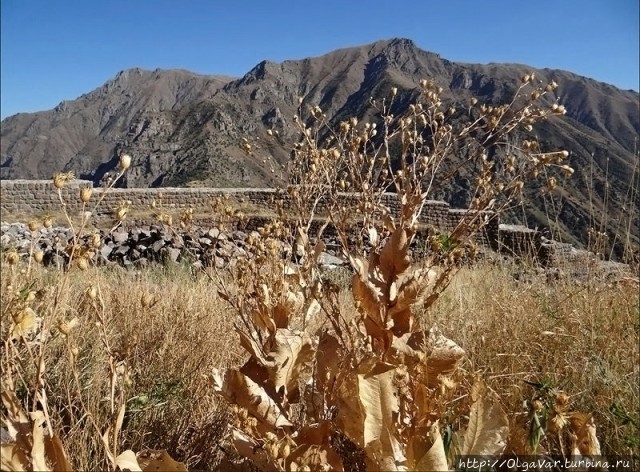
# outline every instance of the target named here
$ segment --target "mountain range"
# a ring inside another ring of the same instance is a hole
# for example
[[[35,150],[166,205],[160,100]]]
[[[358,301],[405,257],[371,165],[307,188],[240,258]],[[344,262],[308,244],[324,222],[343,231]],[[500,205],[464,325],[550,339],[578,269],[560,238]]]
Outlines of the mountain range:
[[[124,70],[100,87],[74,100],[64,101],[51,110],[13,115],[1,121],[0,178],[48,179],[57,171],[72,170],[80,177],[98,182],[116,167],[119,154],[124,150],[134,155],[134,163],[123,184],[130,187],[173,186],[268,187],[281,183],[282,168],[298,133],[293,118],[299,107],[298,97],[303,97],[303,105],[318,105],[334,124],[350,116],[371,117],[370,97],[384,97],[396,86],[407,105],[415,95],[419,81],[428,77],[443,87],[445,100],[461,104],[476,96],[480,103],[501,104],[511,99],[524,73],[535,72],[536,79],[559,84],[552,97],[568,109],[565,118],[549,120],[534,130],[544,147],[569,150],[574,176],[563,181],[553,199],[534,191],[526,196],[522,209],[511,214],[512,221],[555,230],[555,236],[575,244],[587,245],[590,228],[607,231],[610,240],[628,237],[637,244],[640,234],[638,215],[638,135],[640,131],[640,97],[636,91],[625,90],[566,71],[534,68],[518,64],[472,64],[451,62],[433,53],[421,50],[409,39],[392,39],[361,46],[336,50],[319,57],[279,62],[262,61],[240,78],[198,74],[183,70]],[[463,177],[438,185],[432,198],[441,198],[456,206],[466,206],[469,197]],[[243,138],[260,141],[273,160],[266,166],[263,160],[244,154],[239,145]],[[268,139],[268,130],[278,131],[279,140]]]

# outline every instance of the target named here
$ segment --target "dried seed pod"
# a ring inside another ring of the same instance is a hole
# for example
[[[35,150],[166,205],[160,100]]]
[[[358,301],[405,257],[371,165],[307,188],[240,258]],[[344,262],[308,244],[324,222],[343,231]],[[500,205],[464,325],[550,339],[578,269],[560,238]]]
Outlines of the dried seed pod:
[[[64,187],[67,183],[76,178],[73,172],[68,172],[66,173],[59,173],[54,176],[53,179],[54,186],[58,189],[60,189]]]
[[[33,254],[33,256],[34,260],[38,263],[42,263],[44,255],[43,251],[39,250]]]
[[[76,263],[79,269],[84,271],[84,270],[88,269],[88,260],[84,257],[79,257]]]
[[[146,292],[141,295],[141,297],[140,301],[143,308],[147,308],[147,307],[151,306],[154,300],[152,295]]]
[[[120,157],[119,163],[119,167],[123,170],[125,170],[129,168],[131,164],[131,156],[127,154],[122,154]]]
[[[13,266],[14,265],[19,261],[19,257],[18,253],[14,250],[14,251],[9,252],[6,257],[8,263]]]
[[[92,193],[92,188],[88,187],[82,187],[80,190],[80,198],[83,203],[88,203],[90,200]]]

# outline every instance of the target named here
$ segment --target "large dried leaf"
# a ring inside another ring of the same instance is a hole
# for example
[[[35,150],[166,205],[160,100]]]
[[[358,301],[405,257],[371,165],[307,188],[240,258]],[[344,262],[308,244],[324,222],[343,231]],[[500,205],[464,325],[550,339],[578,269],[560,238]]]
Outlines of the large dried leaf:
[[[135,453],[131,450],[126,450],[115,458],[115,465],[117,469],[123,472],[129,471],[132,472],[143,472],[137,460]]]
[[[437,385],[437,377],[440,375],[447,375],[453,372],[465,354],[464,350],[458,346],[455,342],[445,337],[435,325],[429,331],[426,341],[427,363],[427,384],[431,387]]]
[[[405,193],[402,195],[401,202],[402,220],[404,224],[411,226],[417,222],[421,207],[427,196],[427,193],[421,193],[420,189],[413,189],[412,193]]]
[[[394,337],[393,332],[380,326],[369,318],[364,317],[362,321],[364,326],[365,332],[371,339],[376,352],[386,353],[392,345]]]
[[[448,471],[449,469],[445,452],[444,445],[439,429],[437,421],[427,428],[420,428],[413,436],[409,450],[409,462],[411,470],[422,471]]]
[[[358,384],[358,376],[353,372],[347,372],[338,384],[338,395],[337,402],[338,412],[336,420],[339,429],[357,445],[364,449],[364,434],[365,416],[361,405]]]
[[[388,285],[400,274],[408,268],[411,262],[408,252],[411,234],[406,228],[402,227],[395,230],[391,235],[380,252],[378,263],[384,282]]]
[[[392,316],[390,316],[387,322],[387,325],[391,331],[395,336],[401,336],[412,331],[414,326],[414,317],[411,308],[406,308],[405,310],[399,311],[394,312]]]
[[[160,471],[167,472],[187,472],[187,468],[183,463],[175,461],[168,453],[166,450],[145,450],[138,453],[137,456],[138,463],[144,472]]]
[[[0,470],[11,472],[21,472],[31,470],[30,463],[25,451],[22,447],[15,442],[1,444],[0,461]]]
[[[50,470],[47,464],[45,453],[44,438],[45,417],[43,411],[38,410],[29,414],[33,422],[32,437],[31,462],[34,471],[48,471]]]
[[[436,278],[436,272],[431,269],[409,269],[403,272],[397,280],[393,282],[392,287],[396,287],[396,296],[393,300],[390,296],[390,301],[392,305],[387,315],[392,319],[398,313],[405,311],[412,306],[421,301],[427,291],[433,284]]]
[[[484,455],[488,456],[501,454],[505,449],[509,433],[509,423],[505,413],[495,398],[491,395],[483,381],[477,380],[472,389],[471,396],[473,403],[471,407],[469,423],[465,433],[461,436],[459,448],[460,455]]]
[[[376,287],[369,279],[355,273],[352,279],[352,294],[357,307],[364,314],[381,327],[384,326],[383,317],[383,311],[384,305],[383,294],[380,288]]]
[[[252,320],[256,327],[261,330],[273,334],[277,328],[275,323],[271,316],[270,308],[268,306],[259,304],[261,305],[252,312]]]
[[[215,368],[211,379],[215,391],[225,397],[230,403],[246,409],[256,418],[262,423],[272,429],[287,427],[292,425],[281,408],[265,391],[262,387],[236,369],[228,369],[222,374]]]
[[[54,472],[63,471],[69,471],[73,470],[72,466],[68,459],[68,457],[61,440],[58,436],[45,436],[44,440],[45,452],[48,463],[50,464]]]
[[[271,348],[270,352],[266,356],[266,366],[270,375],[270,380],[276,392],[280,392],[282,387],[289,398],[296,397],[299,391],[298,384],[301,372],[308,367],[312,360],[313,356],[313,349],[310,338],[306,333],[285,329],[278,329],[269,343]]]
[[[376,359],[368,359],[362,362],[358,370],[358,392],[362,410],[364,414],[364,447],[367,454],[375,459],[382,470],[404,470],[406,459],[403,446],[396,436],[396,420],[399,410],[398,394],[394,385],[395,367],[394,365],[381,362]]]
[[[240,339],[240,345],[248,351],[251,356],[256,358],[259,362],[265,365],[267,362],[265,355],[258,343],[255,341],[251,335],[236,327],[236,331],[239,335]]]
[[[406,333],[402,335],[393,337],[388,359],[397,365],[400,364],[404,364],[411,367],[417,363],[425,362],[426,357],[425,353],[421,350],[424,338],[423,332],[419,331],[420,332]],[[420,339],[420,343],[415,348],[415,339],[419,337]]]

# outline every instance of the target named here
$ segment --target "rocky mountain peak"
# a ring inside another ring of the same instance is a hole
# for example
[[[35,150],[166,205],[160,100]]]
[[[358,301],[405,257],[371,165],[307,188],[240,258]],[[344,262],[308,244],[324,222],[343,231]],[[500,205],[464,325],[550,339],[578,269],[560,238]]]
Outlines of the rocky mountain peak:
[[[274,186],[296,138],[292,118],[298,111],[298,97],[303,97],[305,105],[319,105],[332,123],[355,115],[361,120],[376,119],[368,104],[370,97],[383,97],[392,86],[404,91],[414,89],[421,79],[431,78],[443,87],[447,100],[466,104],[472,95],[485,103],[498,104],[510,99],[523,74],[534,70],[537,80],[558,82],[559,86],[552,100],[559,99],[568,111],[564,119],[548,121],[536,132],[545,147],[570,150],[575,175],[566,181],[559,219],[569,243],[585,241],[588,226],[600,227],[600,216],[591,214],[593,208],[608,208],[608,220],[625,222],[622,213],[637,160],[635,145],[640,129],[638,92],[625,91],[564,71],[534,68],[515,64],[458,64],[418,48],[411,39],[393,38],[365,45],[333,51],[322,56],[279,63],[263,60],[240,79],[197,74],[182,70],[146,70],[138,68],[123,70],[105,84],[75,100],[65,100],[52,111],[16,115],[1,121],[0,174],[2,178],[50,178],[55,171],[73,170],[80,176],[98,182],[117,162],[117,153],[126,150],[137,158],[125,182],[127,186],[166,186],[203,185],[227,187]],[[464,182],[454,180],[437,184],[436,198],[445,199],[455,206],[466,205]],[[245,155],[237,145],[243,137],[264,140],[272,162],[265,166],[260,159]],[[545,202],[534,197],[526,203],[530,209],[528,224],[544,226]],[[279,141],[268,138],[267,130],[279,131]],[[630,226],[634,235],[640,234],[637,218]]]

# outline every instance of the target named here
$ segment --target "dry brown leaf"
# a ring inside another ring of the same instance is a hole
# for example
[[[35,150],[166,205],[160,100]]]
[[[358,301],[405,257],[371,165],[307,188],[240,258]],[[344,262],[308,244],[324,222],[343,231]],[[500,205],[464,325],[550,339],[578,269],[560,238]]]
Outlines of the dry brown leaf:
[[[354,300],[360,311],[381,327],[385,324],[383,322],[382,311],[384,307],[383,300],[383,295],[381,290],[370,282],[366,275],[364,276],[355,273],[352,280],[352,293]]]
[[[408,254],[410,234],[406,228],[402,227],[395,230],[391,235],[380,252],[378,263],[382,276],[383,281],[386,285],[390,285],[395,278],[409,267],[411,261]]]
[[[434,283],[436,276],[436,272],[431,269],[415,269],[409,268],[399,276],[395,283],[397,286],[397,298],[393,306],[389,309],[388,316],[393,319],[396,313],[402,312],[421,301],[427,291]]]
[[[410,459],[409,464],[411,470],[428,471],[448,471],[449,469],[445,452],[444,445],[439,429],[438,421],[435,421],[431,427],[425,428],[424,434],[420,435],[417,431],[414,435],[412,442],[412,446],[409,450]]]
[[[163,471],[164,472],[187,472],[187,468],[183,463],[175,461],[168,453],[166,450],[144,450],[137,453],[137,460],[143,472]]]
[[[398,470],[405,465],[406,459],[403,446],[396,436],[396,428],[395,419],[399,412],[398,394],[394,385],[395,367],[394,365],[381,362],[374,358],[364,360],[358,368],[358,392],[362,410],[364,414],[364,447],[368,455],[373,456],[382,470]]]
[[[40,471],[49,471],[45,455],[44,436],[45,417],[43,412],[39,410],[29,413],[29,415],[33,423],[32,436],[31,461],[33,470]]]
[[[256,327],[271,334],[275,332],[277,328],[275,323],[271,316],[270,312],[270,308],[264,306],[260,306],[252,312],[252,319]]]
[[[114,459],[115,465],[117,469],[123,472],[129,471],[132,472],[143,472],[137,460],[135,453],[131,450],[125,450],[119,455]]]
[[[365,416],[360,401],[360,397],[358,389],[358,376],[353,372],[349,372],[339,381],[337,396],[337,406],[338,414],[336,420],[337,424],[341,431],[357,445],[364,449],[364,432]]]
[[[472,397],[473,403],[471,407],[469,423],[465,433],[460,436],[459,455],[484,455],[488,456],[501,454],[505,449],[509,433],[509,424],[507,416],[497,401],[481,380],[476,380],[472,390]]]
[[[451,340],[445,337],[435,325],[429,331],[426,341],[427,357],[427,375],[428,373],[427,384],[431,387],[437,385],[437,379],[438,375],[447,375],[454,371],[458,364],[465,354],[464,350]]]
[[[313,357],[313,349],[310,338],[306,333],[287,329],[278,329],[273,337],[266,344],[271,348],[265,357],[271,383],[276,392],[280,392],[283,386],[285,389],[285,393],[289,398],[297,396],[299,392],[298,383],[302,371],[306,369],[311,362]]]
[[[444,450],[444,446],[437,420],[431,428],[430,432],[431,446],[425,454],[419,457],[416,457],[416,464],[413,470],[430,470],[445,471],[449,470],[449,466],[447,463],[447,457]]]
[[[426,196],[422,194],[419,190],[415,190],[411,193],[405,193],[402,197],[402,221],[410,226],[414,224],[417,221],[420,208]]]
[[[364,317],[362,321],[367,335],[371,337],[372,341],[379,352],[386,353],[392,345],[394,337],[392,330],[385,329],[377,324],[369,318]]]
[[[238,328],[236,328],[236,332],[239,334],[241,346],[245,348],[249,353],[250,355],[254,357],[264,365],[267,361],[261,347],[259,345],[249,334]]]
[[[235,369],[227,369],[224,373],[220,373],[219,369],[215,369],[211,378],[214,390],[223,396],[231,403],[246,409],[263,424],[273,429],[292,426],[292,425],[281,408],[267,393],[263,388],[248,377]]]
[[[0,470],[11,472],[23,472],[31,469],[29,460],[24,449],[14,442],[4,443],[1,445],[0,460]]]
[[[388,359],[397,365],[402,364],[409,366],[415,365],[417,363],[425,361],[426,357],[420,345],[413,347],[408,344],[422,332],[415,332],[413,333],[405,333],[400,336],[397,335],[393,336],[392,343]]]
[[[391,316],[387,322],[387,325],[392,332],[396,336],[401,336],[412,331],[414,324],[414,317],[411,308],[406,308],[405,310],[399,311],[394,312],[393,316]]]
[[[73,470],[72,466],[68,459],[68,456],[60,439],[58,436],[45,436],[44,441],[46,457],[54,472],[70,471]]]

